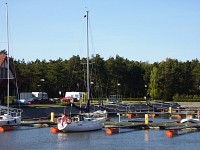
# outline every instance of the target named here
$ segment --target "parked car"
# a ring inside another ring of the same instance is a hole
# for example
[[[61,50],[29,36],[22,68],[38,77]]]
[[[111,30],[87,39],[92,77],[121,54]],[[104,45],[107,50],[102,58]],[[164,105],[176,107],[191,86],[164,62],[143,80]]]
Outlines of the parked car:
[[[72,97],[63,97],[62,99],[61,97],[61,102],[67,102],[72,103],[77,101],[77,99]]]
[[[70,105],[72,103],[77,101],[77,99],[72,97],[63,97],[60,99],[61,103],[61,104],[66,105]]]
[[[28,100],[24,99],[19,99],[15,101],[17,102],[15,103],[20,104],[28,104]]]

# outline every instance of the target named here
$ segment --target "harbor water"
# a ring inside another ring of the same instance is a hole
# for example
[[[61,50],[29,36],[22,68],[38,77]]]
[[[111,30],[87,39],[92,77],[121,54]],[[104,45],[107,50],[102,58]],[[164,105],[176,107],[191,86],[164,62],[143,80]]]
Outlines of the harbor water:
[[[54,134],[50,132],[50,128],[44,128],[22,127],[18,127],[13,131],[0,133],[0,149],[3,150],[42,150],[40,149],[47,150],[62,150],[66,149],[77,150],[129,150],[158,150],[162,149],[169,150],[199,150],[200,146],[200,132],[191,132],[193,133],[179,135],[172,138],[167,138],[165,130],[152,130],[154,129],[146,130],[129,130],[131,129],[125,130],[125,129],[119,131],[122,133],[111,135],[107,135],[104,129],[102,130],[90,132],[66,133],[58,133]]]

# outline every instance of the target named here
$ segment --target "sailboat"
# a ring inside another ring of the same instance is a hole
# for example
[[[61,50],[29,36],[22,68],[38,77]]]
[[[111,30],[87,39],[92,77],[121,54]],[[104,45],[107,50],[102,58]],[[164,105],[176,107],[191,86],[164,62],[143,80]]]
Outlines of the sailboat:
[[[107,119],[107,112],[105,111],[101,111],[101,110],[93,112],[90,112],[90,88],[89,69],[89,51],[88,32],[88,11],[86,11],[86,15],[83,17],[86,17],[87,31],[87,102],[86,107],[84,110],[87,112],[85,113],[80,113],[77,115],[73,117],[66,117],[66,113],[64,112],[65,113],[61,117],[57,119],[57,125],[58,129],[64,132],[77,132],[90,131],[99,130],[103,128],[103,124]],[[84,109],[82,108],[78,108],[82,110]]]
[[[10,89],[9,85],[10,83],[10,67],[9,50],[9,42],[8,21],[8,6],[6,2],[7,10],[6,16],[7,22],[7,42],[8,40],[7,49],[7,66],[6,64],[7,68],[7,107],[3,106],[0,106],[0,126],[4,126],[9,125],[9,126],[14,125],[20,125],[21,123],[21,116],[22,110],[20,109],[14,108],[10,108],[9,105],[9,99],[10,95],[9,97]]]

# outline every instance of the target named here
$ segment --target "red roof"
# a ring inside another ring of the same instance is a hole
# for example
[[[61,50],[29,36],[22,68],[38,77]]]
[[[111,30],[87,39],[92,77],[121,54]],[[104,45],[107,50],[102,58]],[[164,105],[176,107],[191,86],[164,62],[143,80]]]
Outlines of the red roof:
[[[0,67],[1,67],[6,58],[6,55],[5,54],[1,54],[0,57]]]

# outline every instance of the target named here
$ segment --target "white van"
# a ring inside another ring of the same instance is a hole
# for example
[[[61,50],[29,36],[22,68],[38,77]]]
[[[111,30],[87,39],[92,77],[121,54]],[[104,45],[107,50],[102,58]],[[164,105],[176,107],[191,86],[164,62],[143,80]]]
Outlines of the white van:
[[[79,101],[83,99],[83,94],[84,96],[85,92],[66,92],[65,94],[65,98],[74,98],[78,100],[76,101]]]

